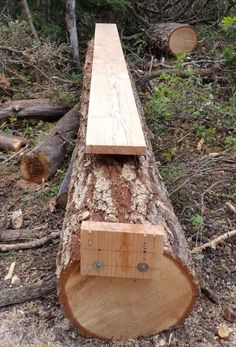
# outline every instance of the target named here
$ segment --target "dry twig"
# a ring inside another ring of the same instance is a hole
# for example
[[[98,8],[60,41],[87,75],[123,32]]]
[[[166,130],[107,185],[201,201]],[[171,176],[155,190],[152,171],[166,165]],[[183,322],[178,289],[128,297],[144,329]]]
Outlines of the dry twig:
[[[221,235],[218,237],[200,246],[193,248],[194,249],[190,252],[193,253],[200,253],[205,249],[209,247],[215,249],[218,244],[223,241],[227,240],[229,238],[236,236],[236,229],[235,229],[231,231]]]

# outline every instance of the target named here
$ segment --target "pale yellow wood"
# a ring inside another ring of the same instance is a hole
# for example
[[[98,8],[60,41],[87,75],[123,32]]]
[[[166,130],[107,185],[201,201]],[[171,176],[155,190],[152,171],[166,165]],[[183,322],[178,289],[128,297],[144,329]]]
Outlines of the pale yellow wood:
[[[140,119],[136,105],[130,80],[123,53],[116,24],[96,24],[92,73],[88,117],[86,144],[86,153],[109,154],[144,155],[146,151],[146,145]]]
[[[106,277],[139,278],[140,279],[157,279],[160,273],[164,241],[164,230],[162,225],[136,224],[114,223],[83,221],[81,228],[81,275],[88,275]],[[148,270],[144,272],[138,271],[138,264],[148,264]],[[96,264],[100,264],[102,268],[96,268]]]
[[[181,27],[174,30],[170,37],[169,42],[169,47],[172,53],[177,55],[178,54],[182,52],[186,52],[187,53],[192,52],[197,43],[197,36],[195,32],[191,27],[187,26],[183,27]]]

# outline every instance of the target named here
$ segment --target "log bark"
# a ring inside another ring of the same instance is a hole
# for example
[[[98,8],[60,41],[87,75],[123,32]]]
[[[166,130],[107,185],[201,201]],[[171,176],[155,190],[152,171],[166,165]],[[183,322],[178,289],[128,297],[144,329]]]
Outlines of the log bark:
[[[76,14],[75,10],[76,2],[75,0],[65,0],[66,6],[66,21],[67,29],[69,34],[71,47],[72,47],[72,53],[74,61],[78,62],[79,58],[79,51],[78,40],[77,31],[76,18]]]
[[[6,121],[12,115],[17,117],[17,119],[25,119],[23,118],[43,120],[51,122],[57,120],[62,117],[65,113],[69,111],[69,107],[62,103],[54,103],[47,99],[32,99],[28,100],[13,100],[5,103],[0,106],[0,122]]]
[[[70,163],[65,176],[62,182],[59,190],[57,195],[56,202],[57,205],[62,207],[65,208],[67,204],[68,194],[69,185],[71,180],[72,170],[72,169],[76,155],[77,148],[74,149],[71,157]]]
[[[147,38],[151,43],[156,53],[162,52],[171,54],[176,55],[182,52],[189,53],[193,51],[196,46],[197,42],[197,36],[193,28],[187,24],[171,23],[159,23],[161,24],[156,24],[150,27],[146,32]]]
[[[39,238],[45,236],[47,232],[48,227],[47,223],[43,225],[39,226],[32,229],[17,229],[19,230],[11,229],[4,229],[0,230],[0,242],[27,241]]]
[[[24,287],[20,287],[3,289],[0,292],[0,308],[3,307],[26,302],[38,299],[42,297],[44,298],[48,295],[50,295],[56,293],[56,282],[55,278],[53,278],[46,281],[38,282],[40,283],[28,284],[24,285]]]
[[[198,291],[198,286],[191,270],[190,254],[183,231],[168,199],[166,189],[157,168],[146,125],[143,123],[147,146],[147,155],[138,157],[129,156],[89,155],[85,153],[85,142],[92,57],[92,45],[88,50],[84,73],[83,87],[81,99],[81,120],[78,138],[77,149],[68,196],[68,200],[60,244],[57,269],[59,294],[62,307],[66,315],[74,325],[87,334],[103,338],[134,338],[138,336],[147,336],[161,331],[181,322],[192,310]],[[80,234],[81,222],[89,210],[90,220],[111,222],[164,224],[165,232],[165,246],[160,280],[151,280],[80,276]],[[144,117],[140,102],[134,87],[136,99],[142,122]]]
[[[19,136],[14,136],[6,133],[0,130],[0,150],[6,151],[10,151],[17,152],[29,142],[24,138]]]
[[[78,103],[59,120],[57,124],[49,133],[45,140],[39,145],[35,149],[24,156],[21,162],[21,174],[24,179],[40,184],[45,181],[52,177],[60,166],[64,158],[66,153],[66,149],[71,142],[75,139],[78,130],[79,122],[79,103]]]
[[[32,16],[28,5],[27,0],[21,0],[22,5],[26,14],[29,25],[31,29],[33,35],[35,39],[36,40],[38,41],[39,40],[38,35],[34,26]]]

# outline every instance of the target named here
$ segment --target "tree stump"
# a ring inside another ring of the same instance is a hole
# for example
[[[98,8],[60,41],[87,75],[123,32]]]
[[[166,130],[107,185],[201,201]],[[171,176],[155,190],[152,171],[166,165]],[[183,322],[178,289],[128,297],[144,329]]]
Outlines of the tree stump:
[[[182,52],[191,53],[195,47],[197,43],[197,37],[196,33],[192,27],[187,24],[171,23],[161,23],[152,26],[147,30],[146,34],[152,45],[157,52],[160,51],[165,53],[169,53],[173,55],[176,55]]]
[[[151,335],[166,329],[183,321],[191,311],[195,302],[198,291],[198,286],[192,271],[187,244],[184,234],[167,196],[167,192],[157,167],[149,138],[150,133],[143,121],[144,117],[139,99],[135,87],[133,87],[145,134],[147,146],[147,156],[126,156],[90,155],[85,153],[85,141],[93,48],[90,43],[84,70],[83,88],[81,98],[81,120],[71,181],[68,196],[68,201],[61,238],[57,268],[59,296],[62,307],[66,315],[75,326],[88,335],[106,339],[117,338],[125,339]],[[159,280],[137,279],[110,277],[84,276],[80,275],[80,240],[81,222],[87,219],[93,221],[144,224],[160,224],[164,226],[165,232],[165,242],[161,273]]]

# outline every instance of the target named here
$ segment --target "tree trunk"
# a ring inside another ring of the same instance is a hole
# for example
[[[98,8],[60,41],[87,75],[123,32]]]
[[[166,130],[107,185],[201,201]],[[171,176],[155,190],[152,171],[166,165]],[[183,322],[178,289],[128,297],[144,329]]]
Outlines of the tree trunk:
[[[191,311],[198,292],[198,287],[191,270],[188,247],[181,227],[168,199],[166,189],[158,171],[151,145],[148,137],[149,131],[144,123],[143,126],[146,138],[147,148],[147,156],[125,156],[91,155],[85,154],[85,142],[92,58],[92,45],[88,50],[84,73],[83,87],[81,99],[81,120],[75,159],[72,175],[58,258],[58,285],[61,304],[65,313],[72,323],[87,334],[103,338],[135,338],[139,336],[148,336],[168,328],[183,321]],[[162,224],[165,229],[165,243],[160,280],[151,280],[89,276],[80,276],[80,235],[81,221],[89,217],[93,221],[144,224]],[[141,119],[145,120],[135,86],[134,91]]]
[[[7,134],[0,130],[0,150],[17,152],[29,142],[24,138],[19,136],[15,136],[8,134]]]
[[[30,27],[33,35],[35,39],[36,40],[38,41],[39,40],[38,35],[35,29],[33,22],[32,16],[28,5],[27,0],[21,0],[22,5],[26,14],[28,21]]]
[[[76,13],[75,8],[76,4],[75,0],[65,0],[66,6],[66,21],[67,29],[69,34],[71,47],[72,47],[72,53],[74,61],[78,62],[79,58],[78,35],[77,37]]]
[[[191,53],[195,47],[197,43],[197,36],[193,28],[186,24],[172,23],[160,23],[162,24],[157,24],[150,27],[146,32],[147,37],[156,51],[159,52],[169,53],[173,55],[176,55],[182,52]]]
[[[65,114],[69,109],[69,107],[62,103],[54,103],[47,99],[32,99],[28,100],[12,100],[8,102],[4,103],[0,106],[0,122],[7,120],[11,115],[15,116],[20,119],[26,118],[43,120],[51,122],[57,120]]]
[[[47,180],[55,174],[57,170],[60,166],[65,156],[66,152],[66,147],[75,139],[78,130],[79,122],[79,103],[78,103],[59,120],[57,124],[50,132],[44,141],[33,150],[24,156],[21,162],[21,173],[23,178],[27,180],[32,181],[39,184]]]

